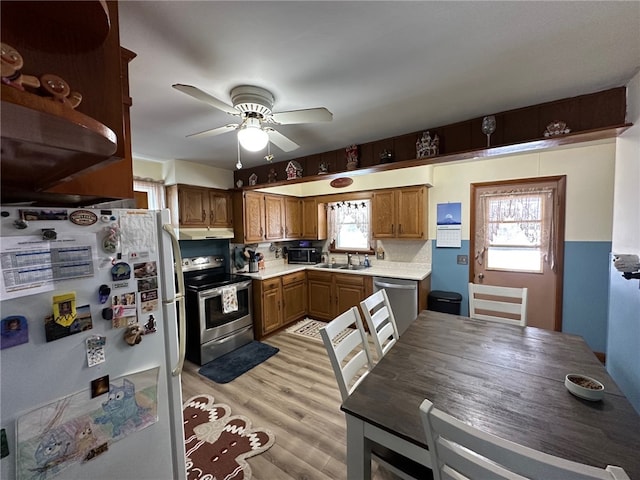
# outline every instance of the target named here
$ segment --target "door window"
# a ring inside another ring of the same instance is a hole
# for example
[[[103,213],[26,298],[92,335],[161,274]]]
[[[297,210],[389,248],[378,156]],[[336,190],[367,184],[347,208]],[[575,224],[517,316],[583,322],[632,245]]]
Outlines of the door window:
[[[486,225],[486,237],[485,242],[487,250],[486,261],[486,269],[517,271],[539,273],[543,271],[542,259],[543,233],[543,223],[548,195],[546,192],[531,192],[529,193],[515,193],[507,195],[487,195],[484,200]]]
[[[545,261],[553,271],[555,262],[553,249],[554,213],[553,208],[555,195],[553,188],[542,187],[531,189],[516,189],[509,191],[483,192],[479,195],[476,214],[478,220],[476,234],[476,260],[486,269],[533,273],[543,273]]]

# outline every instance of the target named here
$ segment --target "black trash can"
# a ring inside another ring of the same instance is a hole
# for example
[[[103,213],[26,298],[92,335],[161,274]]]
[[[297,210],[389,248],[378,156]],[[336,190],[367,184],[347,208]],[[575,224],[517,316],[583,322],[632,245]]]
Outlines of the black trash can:
[[[427,309],[434,311],[458,315],[460,314],[462,298],[461,294],[454,292],[436,290],[429,292],[427,300]]]

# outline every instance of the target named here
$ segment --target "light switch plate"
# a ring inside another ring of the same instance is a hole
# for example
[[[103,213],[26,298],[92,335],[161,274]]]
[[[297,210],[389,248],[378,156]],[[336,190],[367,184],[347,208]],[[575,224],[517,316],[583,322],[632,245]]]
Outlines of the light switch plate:
[[[457,264],[462,265],[468,265],[468,256],[466,255],[457,255]]]

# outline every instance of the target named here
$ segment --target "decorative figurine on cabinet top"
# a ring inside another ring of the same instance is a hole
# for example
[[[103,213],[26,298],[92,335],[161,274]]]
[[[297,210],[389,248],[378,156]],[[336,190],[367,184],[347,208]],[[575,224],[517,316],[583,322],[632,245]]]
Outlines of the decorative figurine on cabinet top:
[[[383,151],[379,153],[379,163],[382,164],[389,163],[393,162],[393,156],[392,152],[387,149],[384,149]]]
[[[297,161],[293,160],[288,163],[286,168],[287,180],[295,179],[297,178],[302,178],[303,168]]]
[[[559,120],[555,120],[548,124],[544,133],[545,137],[555,136],[570,133],[571,130],[569,129],[564,121]]]
[[[351,145],[345,149],[346,162],[347,170],[355,170],[358,166],[358,145]]]
[[[429,131],[427,131],[422,133],[422,136],[417,139],[416,144],[416,158],[420,159],[435,156],[439,154],[439,138],[436,133],[432,138]]]
[[[257,183],[258,178],[256,173],[252,173],[249,178],[249,185],[252,186],[256,185]]]
[[[29,75],[23,75],[21,72],[24,62],[20,53],[15,48],[3,42],[0,45],[1,50],[0,61],[0,71],[2,82],[19,90],[25,91],[24,85],[34,88],[40,87],[40,82],[37,77]]]
[[[323,175],[328,173],[329,171],[329,163],[327,162],[321,162],[318,167],[318,171],[317,174],[319,175]]]
[[[277,180],[277,173],[275,170],[275,168],[271,168],[269,171],[268,176],[268,183],[275,183]]]
[[[57,75],[51,74],[45,74],[40,77],[42,90],[47,94],[52,96],[52,100],[59,102],[71,108],[75,109],[80,103],[82,99],[82,96],[79,92],[71,91],[70,87],[66,81]]]

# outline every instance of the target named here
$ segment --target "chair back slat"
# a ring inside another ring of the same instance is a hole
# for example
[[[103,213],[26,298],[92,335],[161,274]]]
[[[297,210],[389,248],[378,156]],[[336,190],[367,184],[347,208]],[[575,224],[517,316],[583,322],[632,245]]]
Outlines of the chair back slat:
[[[360,303],[369,331],[373,340],[377,355],[378,361],[383,357],[396,342],[399,337],[397,325],[389,301],[386,291],[381,289],[364,300]]]
[[[469,316],[472,318],[526,326],[527,320],[527,306],[528,288],[504,287],[469,283]]]
[[[519,480],[525,478],[535,480],[557,479],[576,480],[628,480],[629,478],[622,468],[609,466],[604,469],[571,461],[535,450],[488,433],[471,426],[434,407],[430,401],[425,399],[419,408],[432,460],[434,479],[451,478],[459,479],[470,478]]]

